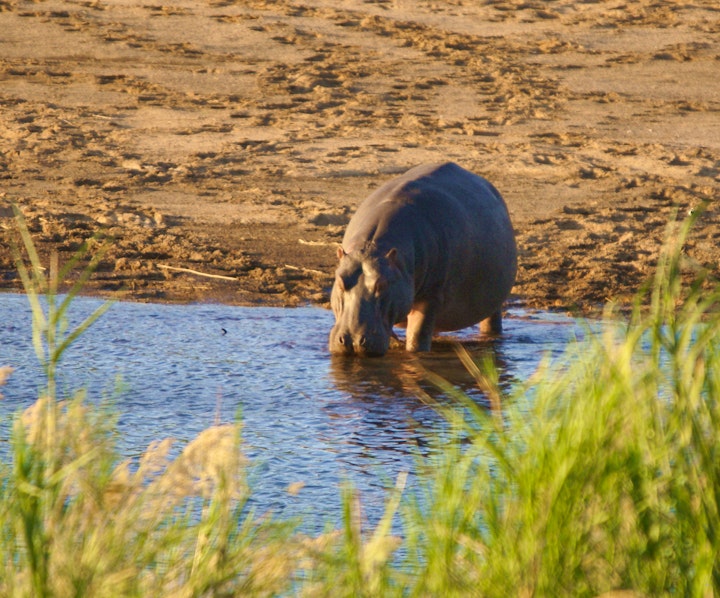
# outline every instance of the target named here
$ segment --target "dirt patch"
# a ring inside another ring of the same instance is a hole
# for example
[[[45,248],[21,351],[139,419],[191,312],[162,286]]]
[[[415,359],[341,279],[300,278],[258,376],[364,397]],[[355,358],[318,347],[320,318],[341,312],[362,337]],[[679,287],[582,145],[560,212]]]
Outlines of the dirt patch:
[[[9,248],[15,232],[8,205],[20,204],[43,255],[56,249],[63,259],[96,232],[113,239],[112,247],[89,286],[91,292],[140,300],[201,301],[272,305],[327,304],[337,244],[358,202],[383,181],[421,162],[452,160],[490,179],[506,197],[517,231],[521,263],[513,300],[531,307],[591,310],[609,298],[625,303],[651,273],[669,218],[711,202],[686,248],[690,257],[717,270],[720,259],[717,201],[720,178],[720,14],[716,1],[556,2],[377,0],[361,2],[303,1],[116,2],[0,0],[0,288],[19,289]]]

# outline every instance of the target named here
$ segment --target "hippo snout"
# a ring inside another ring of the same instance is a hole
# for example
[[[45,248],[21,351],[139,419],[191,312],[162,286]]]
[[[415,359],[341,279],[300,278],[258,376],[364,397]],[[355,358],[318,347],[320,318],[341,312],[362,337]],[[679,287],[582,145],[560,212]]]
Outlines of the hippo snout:
[[[389,345],[389,339],[385,338],[384,335],[365,331],[356,333],[352,333],[348,331],[337,331],[333,329],[330,335],[329,349],[331,353],[351,355],[353,354],[370,357],[375,356],[382,356],[387,352]]]

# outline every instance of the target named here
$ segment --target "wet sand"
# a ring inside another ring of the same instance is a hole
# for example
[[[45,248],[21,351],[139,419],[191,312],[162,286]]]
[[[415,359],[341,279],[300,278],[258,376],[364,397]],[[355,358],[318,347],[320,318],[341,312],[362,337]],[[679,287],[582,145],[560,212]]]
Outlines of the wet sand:
[[[557,0],[552,3],[512,0],[231,1],[27,1],[0,0],[0,289],[20,289],[9,246],[17,234],[9,205],[19,204],[44,257],[57,250],[62,261],[95,232],[112,239],[112,245],[87,289],[92,293],[144,301],[215,301],[251,305],[327,304],[338,241],[357,204],[377,185],[419,163],[451,160],[490,179],[506,198],[517,232],[521,263],[512,301],[528,307],[591,310],[610,299],[625,304],[651,274],[670,218],[710,201],[685,250],[690,258],[720,273],[720,29],[720,8],[714,0],[629,2]]]

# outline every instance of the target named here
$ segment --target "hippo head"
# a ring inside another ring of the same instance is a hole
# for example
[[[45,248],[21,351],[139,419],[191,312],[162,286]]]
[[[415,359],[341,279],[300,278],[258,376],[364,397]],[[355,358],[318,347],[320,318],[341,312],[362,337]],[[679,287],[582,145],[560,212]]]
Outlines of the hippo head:
[[[394,324],[404,319],[410,310],[413,298],[413,284],[395,248],[383,255],[374,248],[346,253],[339,247],[338,252],[339,262],[330,300],[337,320],[329,335],[329,349],[332,353],[353,354],[368,356],[381,356],[387,353]]]

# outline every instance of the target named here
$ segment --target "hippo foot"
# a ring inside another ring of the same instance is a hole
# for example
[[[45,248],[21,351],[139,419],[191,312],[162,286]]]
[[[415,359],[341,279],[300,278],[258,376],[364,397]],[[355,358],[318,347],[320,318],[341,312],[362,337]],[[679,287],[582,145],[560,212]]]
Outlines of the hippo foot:
[[[502,316],[500,310],[489,317],[481,321],[479,325],[480,333],[484,335],[500,335],[502,332]]]

